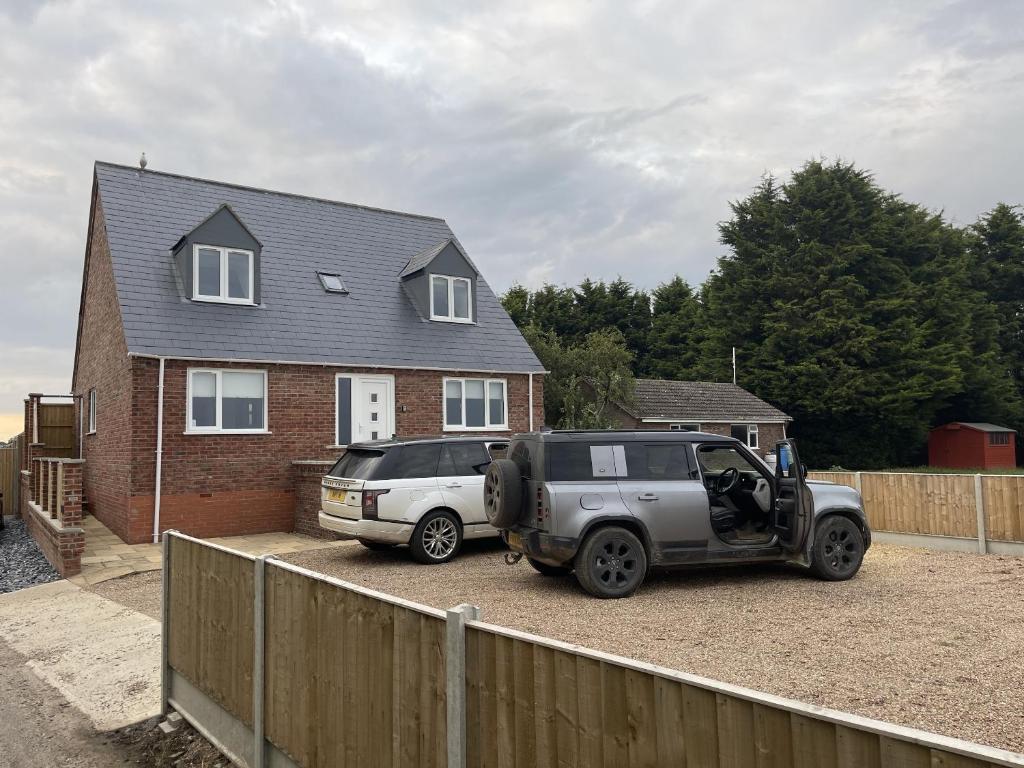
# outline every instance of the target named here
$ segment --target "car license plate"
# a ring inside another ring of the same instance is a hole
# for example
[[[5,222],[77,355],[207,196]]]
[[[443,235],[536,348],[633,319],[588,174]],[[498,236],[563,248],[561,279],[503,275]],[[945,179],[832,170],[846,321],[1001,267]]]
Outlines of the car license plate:
[[[507,533],[507,543],[510,548],[518,551],[522,551],[522,538],[520,534],[512,532]]]
[[[328,490],[328,500],[334,502],[344,503],[346,499],[347,495],[347,491],[341,490]]]

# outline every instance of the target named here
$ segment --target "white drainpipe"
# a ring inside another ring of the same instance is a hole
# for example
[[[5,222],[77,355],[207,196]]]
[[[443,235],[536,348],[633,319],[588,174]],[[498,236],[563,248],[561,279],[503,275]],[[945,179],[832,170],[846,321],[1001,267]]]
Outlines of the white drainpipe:
[[[533,372],[529,372],[528,377],[529,394],[528,399],[529,417],[528,419],[530,432],[534,431],[534,397]]]
[[[164,372],[165,368],[165,358],[159,357],[159,366],[156,437],[155,492],[153,526],[153,542],[157,544],[160,540],[160,530],[159,526],[160,520],[161,494],[162,452]]]

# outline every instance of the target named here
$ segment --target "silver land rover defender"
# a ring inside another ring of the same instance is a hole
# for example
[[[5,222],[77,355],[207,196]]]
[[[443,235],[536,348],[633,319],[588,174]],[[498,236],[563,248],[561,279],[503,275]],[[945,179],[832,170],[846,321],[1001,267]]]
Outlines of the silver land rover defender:
[[[789,562],[805,566],[823,580],[847,580],[857,573],[872,538],[858,491],[828,482],[808,481],[792,439],[776,444],[777,465],[774,471],[738,439],[697,432],[553,431],[515,435],[507,458],[491,462],[484,482],[485,513],[513,551],[523,554],[539,573],[555,576],[573,572],[583,589],[600,598],[628,597],[641,585],[650,567],[751,562]]]

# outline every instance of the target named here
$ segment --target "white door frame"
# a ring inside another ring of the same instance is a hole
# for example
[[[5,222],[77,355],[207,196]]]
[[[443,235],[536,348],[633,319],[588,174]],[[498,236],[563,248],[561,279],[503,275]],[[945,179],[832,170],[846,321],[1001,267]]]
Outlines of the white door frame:
[[[351,394],[350,411],[352,442],[358,442],[364,439],[359,433],[358,424],[358,413],[362,406],[360,395],[362,382],[384,383],[386,387],[386,397],[382,407],[387,414],[390,421],[390,428],[386,434],[380,435],[380,439],[390,438],[396,432],[395,381],[394,375],[384,374],[338,373],[335,377],[335,417],[334,421],[335,443],[338,444],[338,413],[340,404],[338,400],[338,379],[345,378],[351,380]]]

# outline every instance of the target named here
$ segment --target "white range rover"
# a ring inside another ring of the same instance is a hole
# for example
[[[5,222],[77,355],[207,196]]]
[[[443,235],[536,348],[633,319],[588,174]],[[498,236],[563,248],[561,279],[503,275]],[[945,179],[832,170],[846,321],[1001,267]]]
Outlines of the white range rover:
[[[447,437],[375,441],[352,444],[323,479],[319,523],[323,528],[354,537],[371,550],[408,544],[415,559],[420,563],[433,564],[446,562],[458,553],[463,540],[499,536],[499,531],[489,524],[484,508],[483,489],[484,477],[492,459],[506,457],[509,441],[491,437]]]

